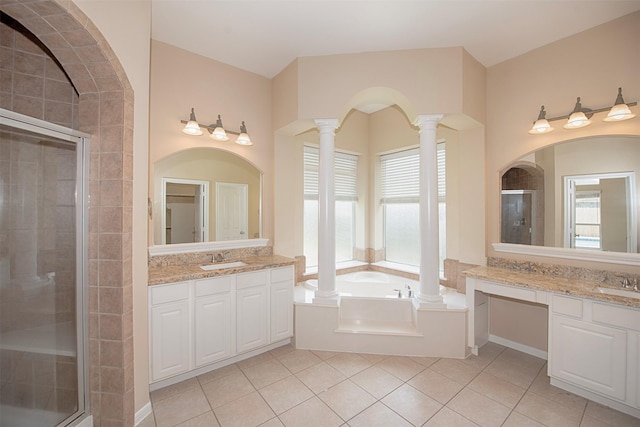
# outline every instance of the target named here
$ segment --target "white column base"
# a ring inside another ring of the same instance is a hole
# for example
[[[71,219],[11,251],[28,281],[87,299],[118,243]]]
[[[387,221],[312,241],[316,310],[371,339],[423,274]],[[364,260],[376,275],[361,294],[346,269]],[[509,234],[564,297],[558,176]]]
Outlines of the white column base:
[[[448,306],[444,302],[442,295],[438,294],[439,295],[417,295],[412,301],[415,308],[445,308]]]
[[[312,302],[314,304],[333,306],[339,306],[340,299],[339,294],[335,291],[331,292],[316,290]]]

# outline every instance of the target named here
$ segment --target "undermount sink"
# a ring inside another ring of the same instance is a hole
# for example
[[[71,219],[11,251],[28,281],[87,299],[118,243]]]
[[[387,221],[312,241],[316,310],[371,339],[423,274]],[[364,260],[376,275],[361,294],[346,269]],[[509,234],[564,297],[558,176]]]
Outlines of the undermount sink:
[[[201,269],[206,271],[222,269],[229,268],[245,266],[247,265],[247,263],[240,261],[233,261],[235,262],[217,263],[205,265],[200,265]]]
[[[605,294],[626,297],[640,299],[640,292],[632,290],[626,289],[607,288],[603,287],[598,287],[597,289],[600,293]]]

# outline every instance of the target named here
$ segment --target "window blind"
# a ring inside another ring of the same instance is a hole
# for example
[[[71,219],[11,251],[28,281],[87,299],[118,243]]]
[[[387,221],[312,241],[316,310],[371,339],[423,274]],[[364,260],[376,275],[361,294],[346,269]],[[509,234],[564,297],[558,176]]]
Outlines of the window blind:
[[[415,148],[381,156],[381,186],[382,198],[381,203],[419,203],[420,181],[420,164],[419,149]],[[445,143],[438,143],[437,149],[438,202],[445,202],[446,194],[446,170],[445,166],[446,162],[445,147]]]
[[[358,156],[344,153],[336,152],[334,155],[334,172],[335,194],[336,200],[345,201],[357,201],[357,168]],[[304,146],[304,198],[316,200],[318,196],[319,164],[319,149],[314,147]]]

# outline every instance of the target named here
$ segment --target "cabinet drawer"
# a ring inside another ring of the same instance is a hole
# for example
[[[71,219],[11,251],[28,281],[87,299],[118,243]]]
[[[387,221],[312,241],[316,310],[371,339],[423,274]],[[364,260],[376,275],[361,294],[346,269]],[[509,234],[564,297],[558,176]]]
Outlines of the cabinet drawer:
[[[620,327],[631,330],[640,331],[640,310],[636,310],[632,309],[594,302],[593,305],[592,320],[599,323],[609,325]]]
[[[189,282],[180,282],[174,284],[153,286],[150,290],[151,304],[154,305],[177,301],[189,298]]]
[[[582,318],[583,314],[583,301],[579,299],[573,298],[554,295],[552,298],[552,309],[553,313],[565,315],[574,317],[578,318]]]
[[[270,280],[271,283],[275,283],[287,281],[292,281],[294,278],[294,271],[292,266],[288,266],[286,267],[271,269]]]
[[[258,271],[238,274],[236,277],[236,282],[238,290],[255,286],[266,285],[267,281],[267,271],[265,270]]]
[[[215,277],[211,278],[196,280],[195,283],[195,296],[198,297],[219,293],[225,293],[230,292],[233,285],[235,279],[235,275],[229,275],[227,276]]]

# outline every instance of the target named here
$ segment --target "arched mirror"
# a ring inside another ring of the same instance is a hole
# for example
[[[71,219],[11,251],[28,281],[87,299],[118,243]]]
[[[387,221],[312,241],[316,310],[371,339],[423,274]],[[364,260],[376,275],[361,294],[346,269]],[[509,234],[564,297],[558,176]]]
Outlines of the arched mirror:
[[[607,136],[568,141],[543,148],[517,160],[506,169],[501,177],[501,243],[608,252],[640,253],[638,216],[640,196],[640,137],[622,136]]]
[[[244,159],[232,153],[211,148],[196,148],[178,152],[156,162],[154,166],[154,191],[155,195],[154,240],[156,245],[185,243],[231,241],[261,238],[261,203],[262,175],[260,171]]]

